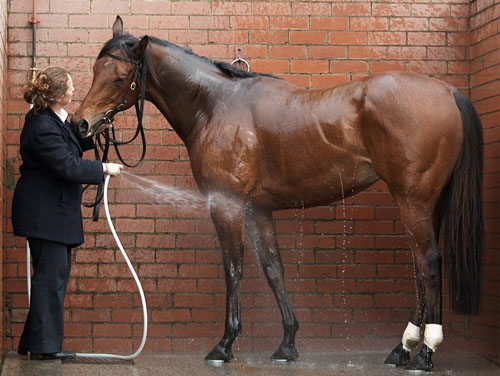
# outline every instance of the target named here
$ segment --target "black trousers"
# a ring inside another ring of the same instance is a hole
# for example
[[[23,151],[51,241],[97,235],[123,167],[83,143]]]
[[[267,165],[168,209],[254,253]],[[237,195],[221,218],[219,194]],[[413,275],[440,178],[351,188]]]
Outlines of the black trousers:
[[[64,334],[64,302],[71,266],[71,249],[68,245],[43,239],[33,238],[28,238],[34,272],[31,282],[31,294],[29,311],[19,345],[28,348],[31,353],[52,353],[62,351],[62,345]]]

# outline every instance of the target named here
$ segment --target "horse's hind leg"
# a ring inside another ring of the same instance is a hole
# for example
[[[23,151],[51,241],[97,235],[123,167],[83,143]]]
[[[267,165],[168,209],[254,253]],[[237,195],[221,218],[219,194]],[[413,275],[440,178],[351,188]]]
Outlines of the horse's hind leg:
[[[424,311],[425,311],[425,305],[424,284],[415,262],[414,263],[414,269],[416,280],[416,305],[413,309],[407,326],[403,334],[401,342],[395,347],[385,361],[385,364],[392,364],[398,366],[398,367],[405,366],[410,362],[410,353],[418,344],[420,340],[420,334]]]
[[[410,243],[414,258],[417,283],[417,304],[404,335],[401,346],[401,351],[407,352],[416,346],[420,338],[420,326],[422,322],[422,315],[425,310],[426,318],[426,326],[424,336],[424,344],[422,348],[417,354],[415,359],[406,365],[406,369],[430,371],[433,367],[432,360],[432,354],[442,342],[441,289],[441,269],[442,259],[438,249],[437,239],[440,217],[435,211],[428,208],[433,206],[429,202],[423,203],[417,199],[409,197],[403,198],[395,196],[396,201],[401,211],[401,219],[409,236]]]
[[[421,336],[421,327],[425,311],[425,304],[424,281],[422,275],[418,269],[417,263],[414,256],[414,268],[416,288],[416,304],[412,311],[408,324],[404,332],[401,343],[391,352],[385,362],[387,364],[392,364],[398,366],[406,366],[410,360],[410,353],[419,343]],[[440,200],[434,211],[433,219],[434,237],[437,240],[439,236],[442,218],[442,206],[443,202]]]
[[[247,211],[247,233],[253,244],[257,255],[270,286],[277,300],[282,317],[282,322],[284,330],[284,338],[279,348],[272,356],[272,360],[285,361],[292,361],[298,359],[298,353],[295,347],[295,335],[299,327],[298,322],[294,314],[285,289],[284,276],[284,271],[280,255],[271,211],[251,207]]]
[[[243,270],[243,258],[244,248],[243,244],[244,222],[244,203],[230,200],[230,206],[227,199],[221,198],[211,198],[210,203],[211,214],[217,233],[223,257],[226,285],[226,312],[225,329],[223,337],[210,353],[204,359],[214,361],[222,361],[226,362],[232,360],[233,356],[231,348],[234,341],[241,332],[241,282]]]

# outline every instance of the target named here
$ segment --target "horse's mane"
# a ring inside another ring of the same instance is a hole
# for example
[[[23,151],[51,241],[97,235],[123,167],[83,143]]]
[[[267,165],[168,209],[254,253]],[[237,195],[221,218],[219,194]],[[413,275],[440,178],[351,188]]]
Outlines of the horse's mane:
[[[263,73],[249,72],[240,69],[226,62],[212,60],[206,57],[200,56],[189,50],[164,40],[150,36],[149,38],[151,42],[164,46],[171,47],[190,55],[195,56],[202,60],[211,64],[217,68],[220,72],[233,79],[242,79],[263,76],[279,79],[278,77],[268,74]],[[111,50],[119,49],[129,56],[129,54],[133,45],[139,41],[139,39],[129,34],[121,34],[107,41],[101,50],[98,56],[98,59],[113,51]]]

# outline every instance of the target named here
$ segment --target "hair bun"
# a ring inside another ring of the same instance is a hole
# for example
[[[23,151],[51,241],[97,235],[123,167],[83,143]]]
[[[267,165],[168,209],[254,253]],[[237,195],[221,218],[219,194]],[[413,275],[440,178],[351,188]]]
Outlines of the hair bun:
[[[65,69],[58,67],[49,67],[37,74],[33,81],[27,83],[24,89],[24,98],[28,103],[33,104],[35,113],[48,107],[55,102],[57,98],[63,96],[66,92],[68,88],[68,80],[69,74]]]
[[[32,104],[34,98],[37,93],[37,90],[33,82],[28,82],[25,88],[24,93],[24,98],[26,102]]]

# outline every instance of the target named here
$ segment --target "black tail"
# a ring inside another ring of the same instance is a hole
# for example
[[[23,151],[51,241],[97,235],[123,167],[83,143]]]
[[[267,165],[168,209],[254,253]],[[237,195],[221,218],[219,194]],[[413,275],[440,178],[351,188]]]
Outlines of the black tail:
[[[450,305],[453,311],[460,314],[478,314],[480,302],[481,272],[481,265],[484,246],[484,229],[482,207],[483,148],[482,126],[478,115],[471,102],[457,90],[453,94],[457,106],[461,114],[463,126],[463,144],[451,180],[447,189],[445,200],[446,204],[444,216],[445,231],[444,236],[444,251],[447,262],[447,275],[449,286]]]

